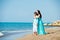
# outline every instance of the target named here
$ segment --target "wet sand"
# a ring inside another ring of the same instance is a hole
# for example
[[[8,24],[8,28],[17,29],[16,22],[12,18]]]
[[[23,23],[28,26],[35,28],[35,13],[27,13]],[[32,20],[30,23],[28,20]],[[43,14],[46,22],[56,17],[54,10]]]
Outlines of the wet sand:
[[[60,40],[60,27],[53,27],[51,28],[47,28],[44,30],[48,33],[44,35],[36,35],[38,36],[31,34],[24,35],[24,37],[20,38],[15,39],[17,40]]]

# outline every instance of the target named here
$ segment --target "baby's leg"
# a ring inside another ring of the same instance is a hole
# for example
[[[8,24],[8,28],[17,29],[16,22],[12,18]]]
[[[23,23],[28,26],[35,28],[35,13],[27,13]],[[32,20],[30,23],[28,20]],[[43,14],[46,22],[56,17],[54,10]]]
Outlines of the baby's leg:
[[[33,32],[35,33],[33,34],[37,36],[37,32]]]

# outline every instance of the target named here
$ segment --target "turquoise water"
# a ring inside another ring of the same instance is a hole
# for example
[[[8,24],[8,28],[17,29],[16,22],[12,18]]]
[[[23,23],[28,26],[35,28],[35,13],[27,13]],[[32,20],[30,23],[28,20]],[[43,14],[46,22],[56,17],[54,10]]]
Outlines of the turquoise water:
[[[32,33],[32,29],[33,27],[32,23],[28,23],[16,22],[0,22],[0,32],[1,32],[5,35],[2,37],[0,37],[0,40],[14,40],[23,36],[27,34]],[[44,28],[48,28],[50,27],[46,27]]]
[[[0,36],[0,40],[14,40],[27,34],[32,33],[32,23],[27,23],[15,22],[0,22],[0,32],[1,32],[5,35],[1,37]]]
[[[16,30],[28,30],[32,29],[32,23],[27,23],[15,22],[0,22],[0,31],[9,31],[13,30],[11,31]]]

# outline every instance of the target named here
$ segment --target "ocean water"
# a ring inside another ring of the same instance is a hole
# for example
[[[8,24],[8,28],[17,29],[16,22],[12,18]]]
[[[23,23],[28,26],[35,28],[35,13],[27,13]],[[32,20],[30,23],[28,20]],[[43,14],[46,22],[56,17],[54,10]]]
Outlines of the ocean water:
[[[28,23],[16,22],[0,22],[0,32],[1,32],[5,35],[1,37],[0,36],[0,40],[14,40],[18,38],[23,36],[32,32],[32,23]]]
[[[0,31],[12,31],[16,30],[14,31],[21,30],[31,30],[32,28],[32,23],[27,23],[15,22],[0,22]]]
[[[0,32],[1,32],[5,35],[2,37],[0,37],[0,40],[14,40],[27,34],[28,34],[32,33],[32,29],[33,27],[32,23],[28,23],[16,22],[0,22]],[[50,27],[46,27],[44,28],[48,28]]]

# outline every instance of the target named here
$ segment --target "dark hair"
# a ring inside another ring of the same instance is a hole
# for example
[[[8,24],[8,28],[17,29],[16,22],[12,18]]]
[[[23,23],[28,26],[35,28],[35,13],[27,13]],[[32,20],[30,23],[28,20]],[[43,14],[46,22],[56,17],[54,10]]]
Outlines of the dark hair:
[[[38,13],[39,15],[40,13],[40,18],[42,18],[41,12],[38,10],[37,9]]]
[[[34,12],[34,14],[38,16],[37,12]]]

